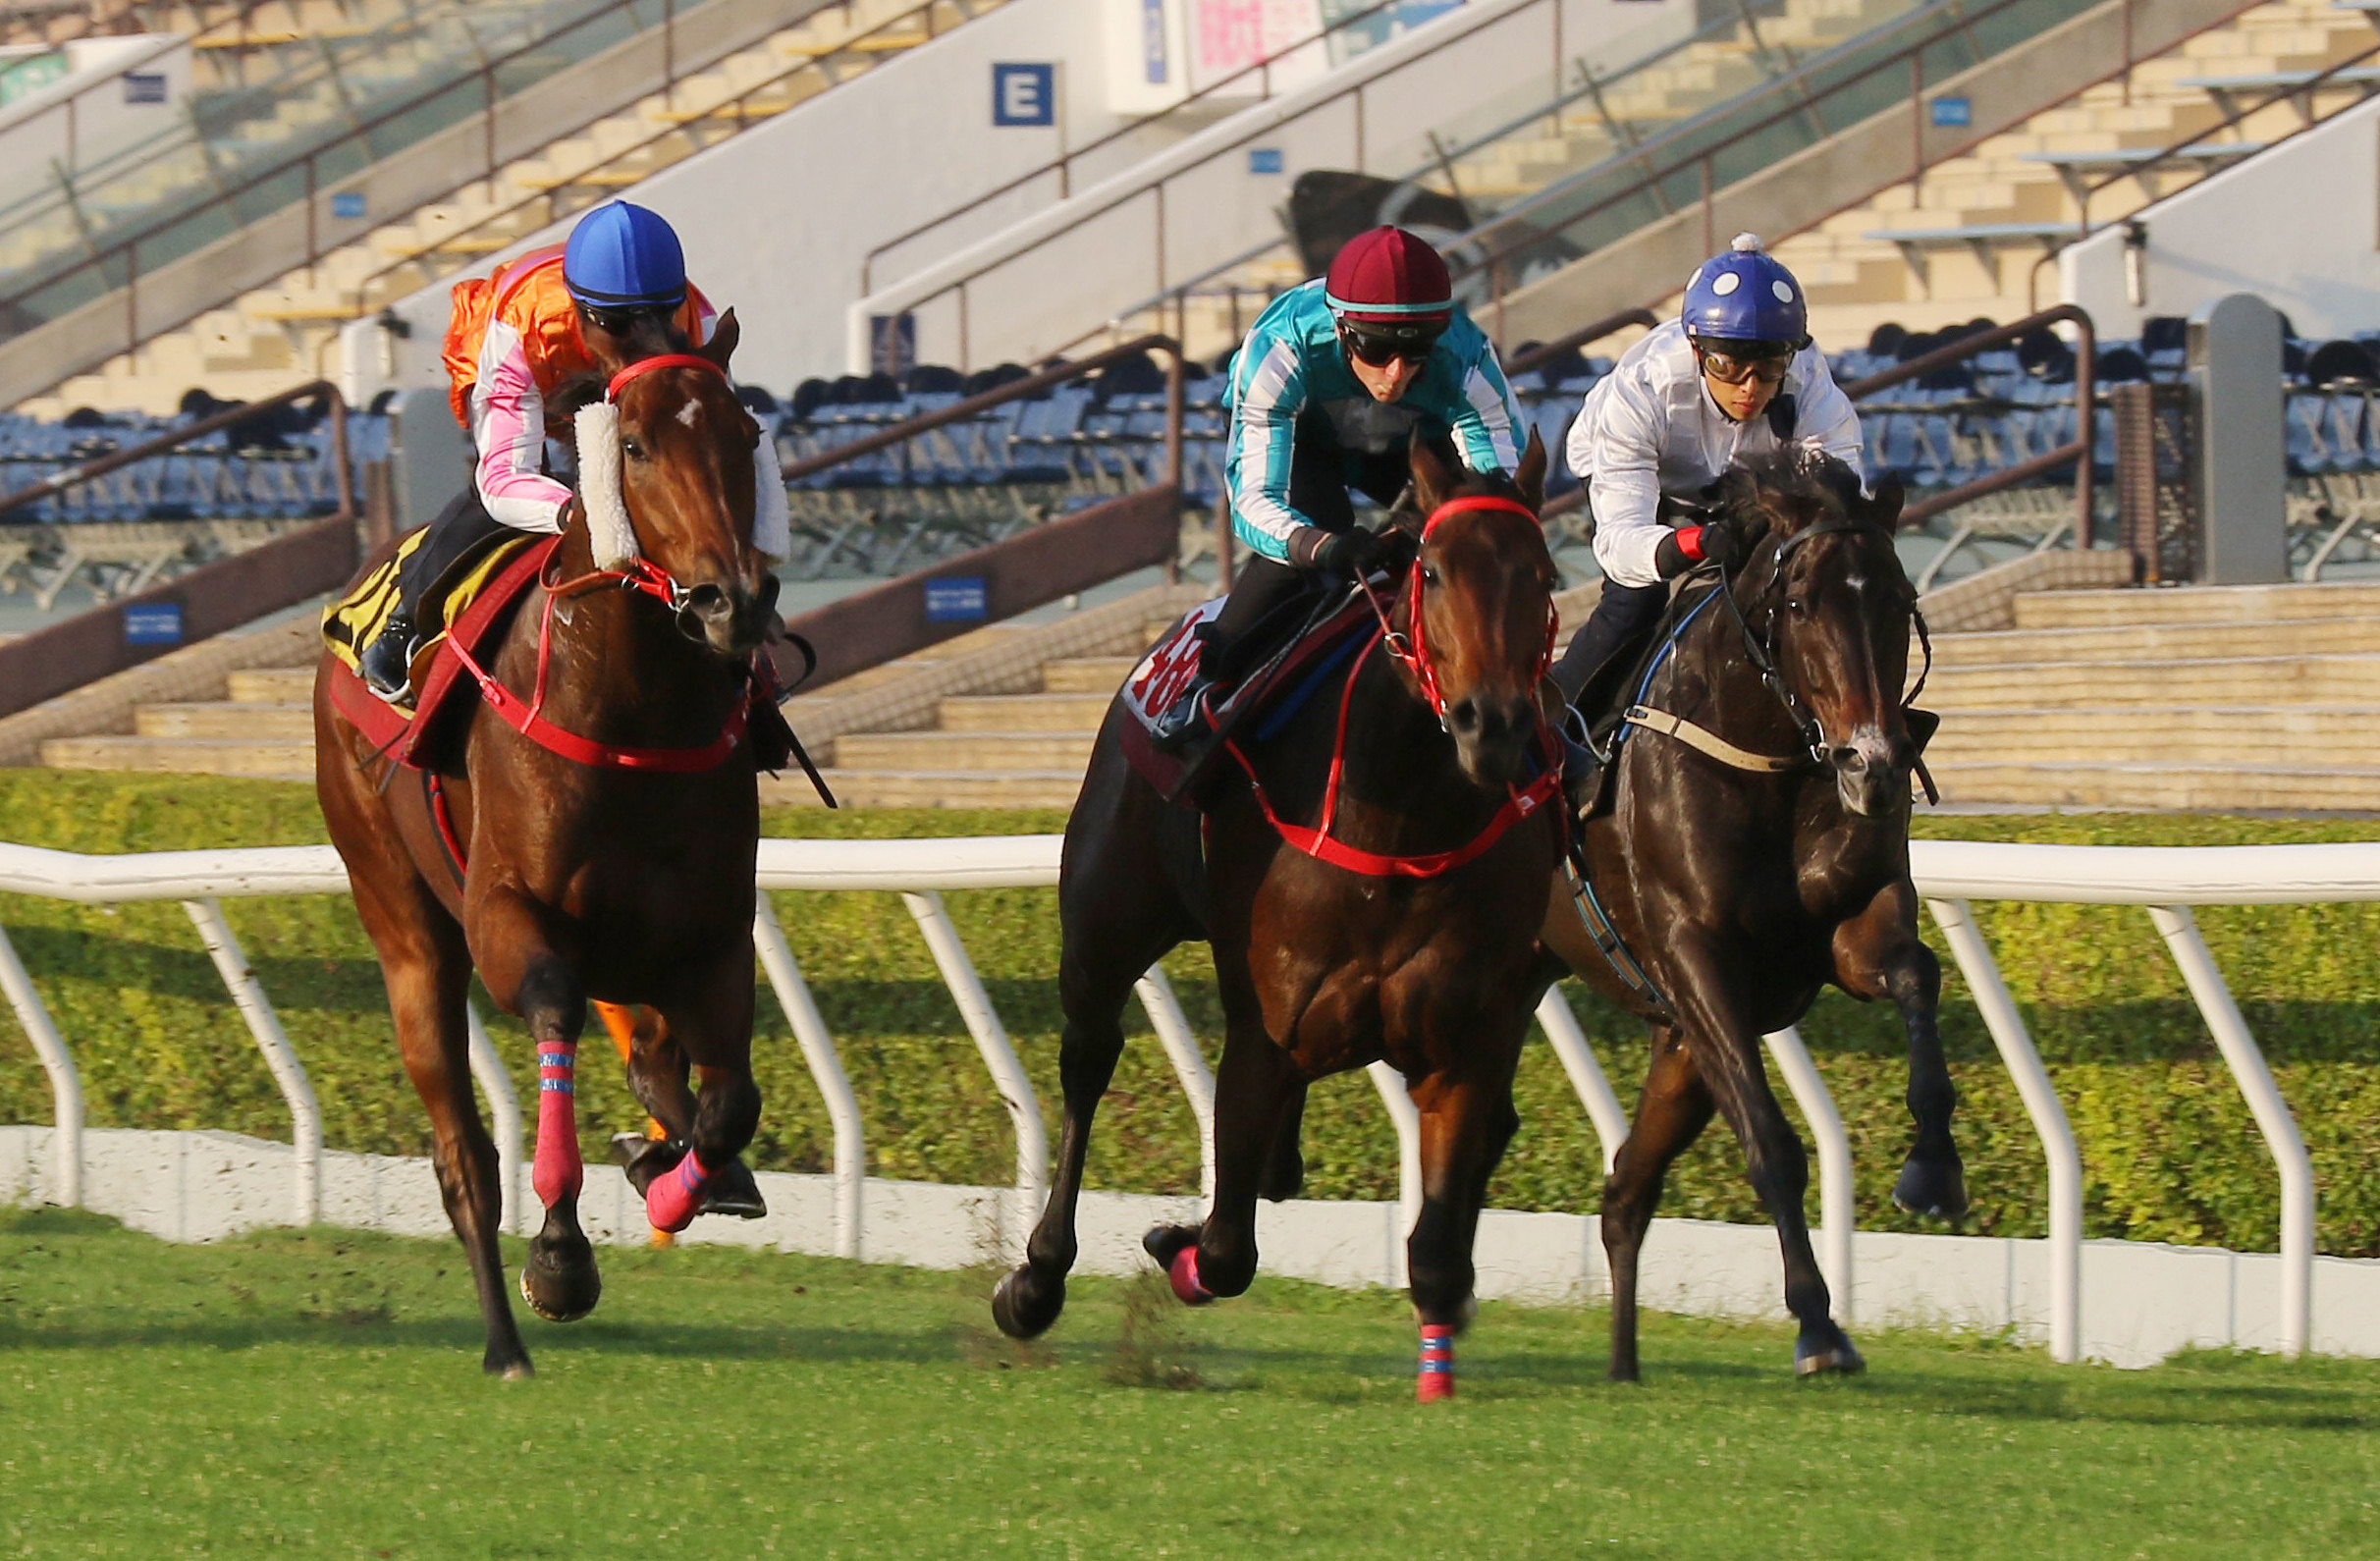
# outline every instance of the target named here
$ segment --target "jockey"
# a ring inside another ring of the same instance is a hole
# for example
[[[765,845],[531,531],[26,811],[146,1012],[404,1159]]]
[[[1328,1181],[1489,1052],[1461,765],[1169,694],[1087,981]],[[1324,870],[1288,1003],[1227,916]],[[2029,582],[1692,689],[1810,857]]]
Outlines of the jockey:
[[[1431,244],[1399,228],[1379,227],[1359,235],[1338,250],[1325,275],[1282,294],[1259,316],[1232,361],[1224,404],[1229,422],[1225,474],[1235,537],[1249,549],[1218,617],[1205,627],[1198,677],[1161,718],[1154,731],[1158,746],[1177,750],[1200,728],[1199,710],[1208,688],[1237,675],[1251,629],[1294,595],[1309,572],[1341,580],[1368,573],[1386,549],[1383,540],[1357,526],[1350,487],[1389,506],[1408,484],[1410,436],[1418,428],[1456,439],[1465,463],[1477,472],[1517,468],[1527,430],[1490,343],[1453,299],[1448,268]]]
[[[1603,661],[1657,620],[1668,600],[1667,580],[1707,559],[1731,570],[1742,564],[1747,545],[1722,524],[1671,528],[1659,517],[1662,499],[1693,499],[1742,458],[1797,443],[1822,450],[1860,470],[1863,448],[1857,415],[1808,333],[1806,302],[1799,282],[1749,233],[1690,277],[1681,317],[1647,334],[1589,392],[1566,439],[1566,462],[1587,486],[1595,524],[1593,547],[1604,577],[1599,599],[1553,672],[1558,685],[1573,702]]]
[[[443,351],[457,420],[469,431],[475,457],[472,487],[446,507],[400,571],[398,608],[358,659],[365,683],[381,698],[395,702],[410,696],[409,666],[420,639],[414,616],[425,593],[479,543],[503,528],[550,535],[564,528],[572,500],[571,490],[543,470],[546,440],[572,438],[565,387],[602,386],[596,346],[623,356],[626,340],[653,316],[668,316],[692,344],[708,341],[717,315],[686,280],[680,242],[666,220],[646,208],[616,200],[597,207],[575,225],[566,244],[533,250],[483,278],[458,283]]]

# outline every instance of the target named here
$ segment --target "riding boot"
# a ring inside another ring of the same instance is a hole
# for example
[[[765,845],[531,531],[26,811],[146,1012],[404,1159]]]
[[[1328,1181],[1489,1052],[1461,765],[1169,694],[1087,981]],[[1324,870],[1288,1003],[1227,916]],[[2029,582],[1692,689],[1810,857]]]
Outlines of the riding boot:
[[[1594,675],[1608,658],[1657,620],[1668,600],[1668,584],[1659,581],[1644,586],[1624,585],[1605,577],[1596,606],[1550,673],[1566,699],[1574,705]],[[1582,712],[1592,722],[1596,712]]]
[[[1209,727],[1202,714],[1216,690],[1227,690],[1243,671],[1251,632],[1303,585],[1304,571],[1262,556],[1245,561],[1217,617],[1198,629],[1202,649],[1194,678],[1158,719],[1150,730],[1152,743],[1159,751],[1177,756],[1187,751]]]
[[[376,636],[358,652],[358,670],[369,690],[384,701],[401,704],[411,697],[410,666],[421,645],[416,617],[425,598],[458,566],[478,551],[480,545],[506,528],[487,513],[475,491],[467,490],[447,506],[430,523],[428,533],[398,569],[398,603]]]

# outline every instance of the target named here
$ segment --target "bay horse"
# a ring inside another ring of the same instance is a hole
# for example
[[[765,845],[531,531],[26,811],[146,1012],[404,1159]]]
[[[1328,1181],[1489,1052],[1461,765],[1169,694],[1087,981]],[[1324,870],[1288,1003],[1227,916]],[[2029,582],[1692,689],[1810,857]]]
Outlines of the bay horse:
[[[1633,1122],[1601,1196],[1601,1231],[1612,1285],[1612,1379],[1639,1379],[1636,1302],[1639,1252],[1669,1166],[1718,1112],[1740,1140],[1749,1179],[1774,1221],[1783,1251],[1786,1306],[1798,1324],[1797,1373],[1859,1372],[1863,1358],[1833,1318],[1805,1218],[1807,1155],[1766,1082],[1760,1038],[1802,1019],[1824,985],[1897,1005],[1906,1030],[1915,1142],[1893,1193],[1904,1209],[1952,1218],[1967,1208],[1963,1168],[1950,1129],[1955,1098],[1936,1028],[1939,963],[1920,939],[1908,848],[1911,776],[1920,756],[1905,685],[1917,596],[1892,547],[1903,492],[1889,477],[1867,498],[1851,468],[1824,455],[1790,453],[1730,470],[1719,485],[1719,516],[1754,543],[1736,576],[1711,582],[1639,686],[1608,783],[1613,803],[1583,831],[1591,902],[1557,879],[1544,941],[1570,970],[1650,1022],[1652,1058]],[[1597,907],[1620,945],[1602,952],[1585,915]]]
[[[1419,1396],[1427,1402],[1453,1392],[1451,1340],[1473,1311],[1472,1240],[1489,1177],[1519,1122],[1509,1093],[1534,998],[1542,889],[1564,848],[1557,759],[1538,693],[1550,657],[1555,572],[1538,519],[1545,454],[1534,436],[1514,477],[1467,473],[1448,443],[1416,440],[1409,462],[1423,526],[1405,586],[1361,650],[1318,684],[1297,719],[1217,762],[1206,817],[1168,801],[1126,758],[1124,696],[1110,705],[1064,836],[1060,881],[1063,1130],[1056,1178],[1022,1264],[1001,1280],[991,1303],[996,1323],[1011,1337],[1036,1337],[1058,1318],[1077,1248],[1075,1215],[1091,1123],[1124,1045],[1118,1015],[1137,979],[1175,943],[1204,937],[1213,949],[1227,1029],[1216,1087],[1213,1210],[1201,1224],[1152,1229],[1144,1244],[1187,1304],[1244,1293],[1256,1270],[1255,1201],[1294,1197],[1304,1174],[1296,1139],[1310,1083],[1383,1058],[1402,1072],[1420,1113],[1424,1202],[1407,1246],[1411,1295],[1423,1335]]]
[[[731,1169],[755,1131],[761,1102],[748,1063],[756,993],[752,932],[758,817],[754,731],[747,729],[755,654],[775,625],[773,563],[756,543],[758,426],[737,400],[726,372],[739,333],[731,310],[698,350],[664,323],[645,321],[627,339],[588,332],[605,382],[577,415],[581,487],[555,549],[500,637],[451,762],[419,773],[397,770],[334,699],[333,678],[350,675],[326,654],[314,694],[318,797],[381,964],[403,1062],[430,1114],[441,1196],[468,1261],[486,1328],[485,1370],[508,1377],[532,1375],[500,1272],[498,1157],[475,1105],[467,1063],[466,990],[474,968],[497,1004],[524,1020],[538,1050],[540,1090],[533,1184],[546,1214],[518,1282],[531,1308],[552,1320],[581,1318],[597,1304],[601,1277],[576,1213],[583,1173],[572,1103],[576,1047],[591,998],[653,1008],[668,1044],[639,1049],[630,1079],[641,1103],[689,1149],[647,1188],[648,1215],[658,1228],[680,1228],[702,1206],[704,1181]],[[686,1089],[686,1059],[701,1070],[699,1100]]]

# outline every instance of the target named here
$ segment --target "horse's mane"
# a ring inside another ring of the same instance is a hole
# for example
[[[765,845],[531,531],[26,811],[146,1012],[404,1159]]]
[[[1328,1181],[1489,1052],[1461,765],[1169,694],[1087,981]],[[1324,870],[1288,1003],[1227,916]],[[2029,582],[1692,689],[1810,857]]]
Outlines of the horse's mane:
[[[1864,520],[1866,516],[1861,478],[1852,466],[1825,452],[1804,445],[1751,456],[1730,467],[1718,481],[1718,507],[1732,518],[1770,530],[1780,537],[1821,520]]]

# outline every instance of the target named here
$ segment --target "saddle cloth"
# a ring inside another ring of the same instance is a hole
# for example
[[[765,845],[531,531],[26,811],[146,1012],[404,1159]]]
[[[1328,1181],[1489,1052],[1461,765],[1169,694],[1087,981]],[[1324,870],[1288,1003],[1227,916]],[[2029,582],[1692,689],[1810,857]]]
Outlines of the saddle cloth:
[[[435,767],[432,738],[447,723],[439,720],[450,708],[466,704],[478,691],[450,648],[458,639],[484,663],[519,601],[535,583],[559,537],[522,534],[503,538],[447,592],[437,611],[444,627],[415,658],[414,702],[409,709],[388,703],[369,692],[355,668],[355,654],[395,607],[395,571],[406,549],[372,570],[350,595],[324,612],[324,637],[339,666],[327,670],[334,707],[380,750],[399,763],[415,768]]]
[[[398,580],[401,567],[425,543],[430,527],[417,528],[402,539],[394,555],[369,570],[354,588],[324,611],[320,626],[328,650],[352,672],[359,672],[360,651],[374,640],[396,610],[399,601]],[[417,605],[419,619],[438,628],[416,652],[415,667],[441,647],[448,633],[508,563],[546,538],[530,533],[509,532],[498,535],[442,593],[435,586],[431,595]],[[415,689],[423,687],[421,678],[414,678]]]
[[[1120,725],[1121,745],[1126,759],[1141,776],[1165,796],[1178,797],[1187,769],[1203,763],[1212,746],[1201,744],[1182,756],[1160,751],[1152,741],[1155,724],[1196,677],[1205,641],[1197,631],[1220,613],[1223,597],[1200,604],[1178,620],[1135,666],[1116,696],[1131,719]],[[1269,737],[1301,707],[1334,667],[1378,622],[1366,600],[1357,595],[1219,697],[1211,694],[1207,718],[1214,728],[1233,727],[1245,703],[1251,717],[1261,712],[1265,718],[1253,735],[1259,740]]]

